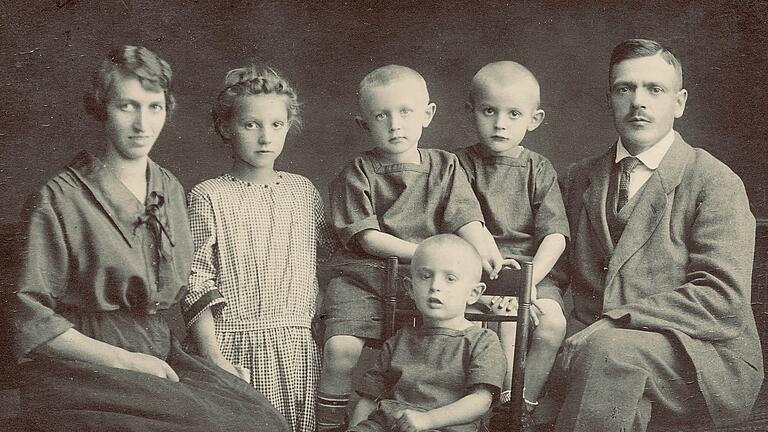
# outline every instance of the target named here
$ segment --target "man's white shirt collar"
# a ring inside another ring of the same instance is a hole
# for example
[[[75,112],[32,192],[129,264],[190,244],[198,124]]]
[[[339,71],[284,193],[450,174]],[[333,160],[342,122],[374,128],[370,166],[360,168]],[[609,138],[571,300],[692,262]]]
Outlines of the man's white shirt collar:
[[[652,170],[656,170],[674,141],[675,137],[675,133],[674,129],[670,129],[670,131],[658,142],[646,150],[634,156],[640,160],[646,167]],[[619,137],[617,144],[616,156],[615,161],[617,163],[621,160],[631,155],[624,146],[620,138]]]

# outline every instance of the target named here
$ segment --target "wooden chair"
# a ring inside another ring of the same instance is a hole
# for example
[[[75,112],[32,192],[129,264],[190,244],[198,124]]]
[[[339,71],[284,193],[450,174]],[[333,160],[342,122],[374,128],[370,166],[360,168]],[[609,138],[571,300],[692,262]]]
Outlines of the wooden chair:
[[[532,262],[520,262],[521,269],[506,267],[501,271],[498,278],[494,280],[490,280],[484,277],[483,281],[487,287],[484,295],[501,296],[518,296],[518,308],[516,316],[508,316],[477,313],[466,313],[466,318],[471,321],[481,322],[485,325],[490,322],[517,322],[516,340],[512,376],[511,398],[508,415],[508,426],[502,430],[516,431],[520,429],[521,417],[523,406],[523,391],[525,364],[530,330],[530,316],[532,285]],[[389,257],[387,261],[387,281],[383,296],[384,304],[384,340],[394,335],[398,328],[407,325],[418,325],[419,313],[415,309],[398,309],[398,257]]]

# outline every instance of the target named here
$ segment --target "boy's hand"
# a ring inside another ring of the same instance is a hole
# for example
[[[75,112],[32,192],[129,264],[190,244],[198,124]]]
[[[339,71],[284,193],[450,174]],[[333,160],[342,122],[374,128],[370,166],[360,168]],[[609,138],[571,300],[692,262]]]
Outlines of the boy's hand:
[[[513,268],[519,270],[521,269],[521,266],[518,261],[512,258],[506,258],[508,259],[503,259],[502,264],[504,266],[512,267]]]
[[[488,306],[494,315],[516,315],[519,304],[518,297],[494,296]],[[538,327],[540,321],[538,316],[546,313],[534,302],[532,301],[530,311],[530,319],[534,327]]]
[[[491,280],[497,279],[499,272],[505,264],[505,261],[502,257],[498,249],[494,247],[490,254],[487,256],[482,256],[483,266],[484,271],[488,274]]]
[[[431,420],[428,414],[424,412],[408,409],[406,409],[395,414],[396,421],[394,427],[396,431],[403,432],[418,432],[432,429],[431,424]]]

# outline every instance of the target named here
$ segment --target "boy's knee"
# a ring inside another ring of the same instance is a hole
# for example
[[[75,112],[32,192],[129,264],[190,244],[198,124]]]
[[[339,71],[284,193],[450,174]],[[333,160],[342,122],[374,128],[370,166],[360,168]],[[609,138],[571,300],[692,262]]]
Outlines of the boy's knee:
[[[538,338],[559,346],[562,342],[566,333],[567,321],[558,303],[552,300],[543,299],[537,302],[537,306],[541,309],[543,313],[539,318],[539,323],[534,332],[534,337]]]
[[[364,344],[363,340],[354,336],[342,335],[338,335],[330,338],[325,342],[323,355],[324,361],[330,366],[337,368],[354,368],[361,354]]]

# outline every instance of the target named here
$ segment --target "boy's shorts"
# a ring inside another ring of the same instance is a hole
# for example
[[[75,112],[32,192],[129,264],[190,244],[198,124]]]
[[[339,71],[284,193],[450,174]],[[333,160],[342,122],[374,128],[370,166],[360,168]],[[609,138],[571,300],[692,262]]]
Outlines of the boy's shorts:
[[[337,261],[328,268],[330,280],[324,290],[322,308],[314,323],[316,336],[322,347],[327,340],[336,335],[347,335],[365,339],[367,344],[377,347],[382,342],[383,326],[383,294],[386,282],[386,269],[384,260],[371,258],[352,260],[345,262]],[[397,295],[398,308],[416,310],[415,304],[405,291],[406,284],[410,284],[410,265],[400,263],[398,267],[397,288]],[[547,298],[556,301],[564,311],[564,303],[561,291],[549,274],[537,285],[537,299]],[[511,257],[520,260],[530,260],[532,257],[520,256]]]
[[[537,299],[549,299],[558,303],[563,312],[565,309],[562,289],[558,286],[557,281],[563,281],[563,276],[556,274],[554,270],[542,279],[536,287],[537,289]],[[532,261],[533,257],[524,255],[510,255],[505,258],[511,258],[519,261]],[[483,272],[483,281],[487,281],[487,276]]]
[[[385,261],[377,259],[361,259],[351,262],[332,266],[332,276],[324,290],[322,306],[317,322],[323,345],[330,338],[337,335],[349,335],[365,339],[370,345],[377,345],[381,343],[383,328],[383,297],[386,281]],[[398,269],[397,286],[397,299],[399,308],[408,309],[415,309],[415,305],[406,292],[404,284],[409,283],[410,265],[400,264]]]

